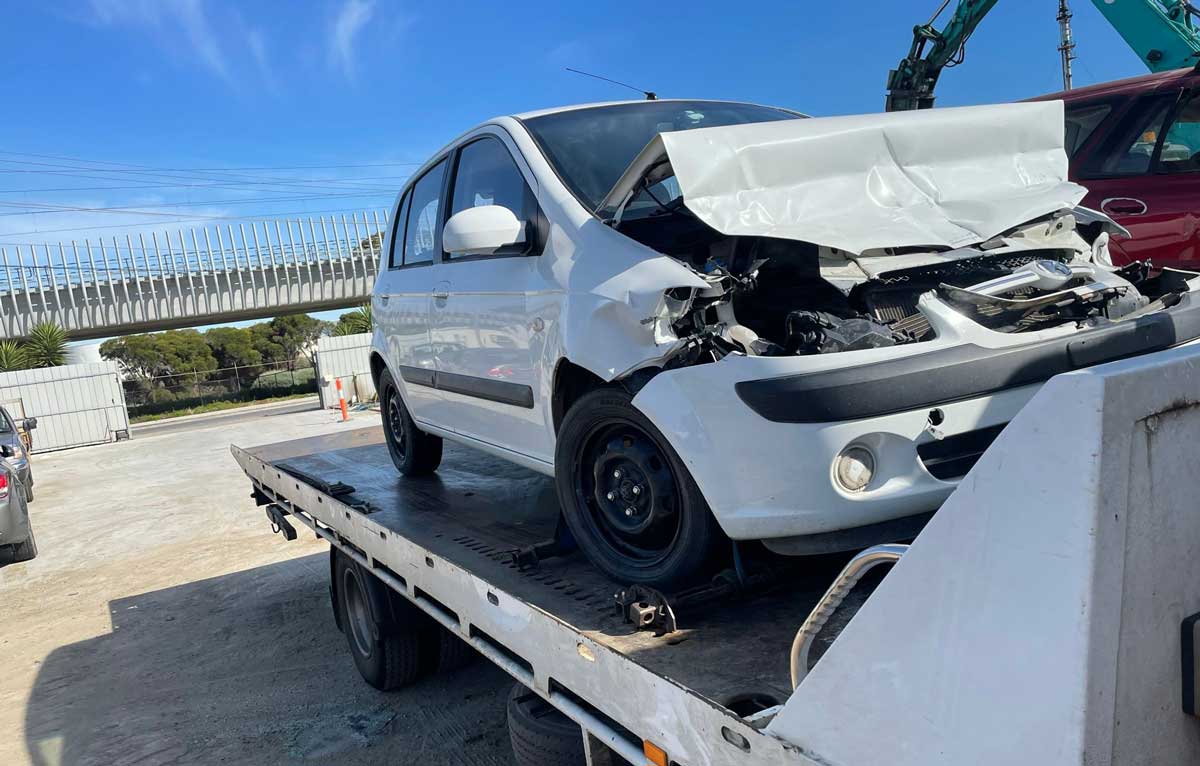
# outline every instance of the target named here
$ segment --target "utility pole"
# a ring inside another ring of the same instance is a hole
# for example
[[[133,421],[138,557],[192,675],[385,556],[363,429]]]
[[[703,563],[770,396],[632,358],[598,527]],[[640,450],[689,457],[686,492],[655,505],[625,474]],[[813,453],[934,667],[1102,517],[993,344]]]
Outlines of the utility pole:
[[[1058,49],[1061,54],[1063,86],[1064,90],[1070,90],[1072,86],[1072,62],[1076,57],[1074,51],[1075,47],[1071,27],[1072,12],[1069,8],[1067,0],[1059,0],[1059,9],[1056,17],[1060,28],[1060,45]]]

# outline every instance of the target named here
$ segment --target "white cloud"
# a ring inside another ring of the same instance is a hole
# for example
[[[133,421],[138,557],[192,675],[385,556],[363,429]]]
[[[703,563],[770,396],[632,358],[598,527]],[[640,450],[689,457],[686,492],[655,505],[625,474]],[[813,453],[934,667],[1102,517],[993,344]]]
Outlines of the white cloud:
[[[338,12],[332,28],[329,53],[331,63],[339,68],[347,78],[353,78],[355,70],[356,38],[372,17],[374,10],[374,0],[345,0]]]
[[[189,60],[198,62],[205,69],[231,84],[236,82],[228,51],[222,44],[217,28],[225,29],[226,38],[231,25],[214,24],[210,18],[207,5],[201,0],[90,0],[93,17],[90,22],[102,26],[126,26],[140,28],[151,36],[159,47],[175,55],[181,52],[180,39],[184,41],[183,52]],[[260,58],[265,50],[261,39],[256,42],[245,27],[237,25],[261,71],[263,67]]]

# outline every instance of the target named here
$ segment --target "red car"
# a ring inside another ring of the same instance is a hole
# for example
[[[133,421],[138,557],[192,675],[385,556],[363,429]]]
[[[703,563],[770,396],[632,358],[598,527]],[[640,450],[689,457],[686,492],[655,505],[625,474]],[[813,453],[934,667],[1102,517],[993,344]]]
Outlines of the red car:
[[[1117,264],[1149,259],[1154,266],[1200,271],[1200,70],[1183,69],[1116,81],[1045,96],[1033,100],[1063,99],[1066,106],[1066,149],[1070,159],[1070,178],[1090,190],[1082,205],[1105,212],[1132,233],[1132,238],[1114,237],[1109,250]]]

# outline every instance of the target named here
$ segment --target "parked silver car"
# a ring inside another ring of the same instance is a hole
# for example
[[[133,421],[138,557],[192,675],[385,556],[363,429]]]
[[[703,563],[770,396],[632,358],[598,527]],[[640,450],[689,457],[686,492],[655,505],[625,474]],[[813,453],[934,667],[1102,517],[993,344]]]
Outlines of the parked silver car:
[[[18,481],[23,487],[26,502],[32,502],[34,498],[33,487],[34,482],[29,454],[32,447],[32,432],[37,426],[37,418],[29,418],[19,421],[15,420],[4,407],[0,407],[0,450],[3,450],[2,459],[16,472]]]
[[[37,556],[37,550],[28,512],[28,504],[25,491],[17,473],[6,460],[0,460],[0,566],[31,560]],[[0,456],[7,458],[14,449],[6,444],[0,446]]]

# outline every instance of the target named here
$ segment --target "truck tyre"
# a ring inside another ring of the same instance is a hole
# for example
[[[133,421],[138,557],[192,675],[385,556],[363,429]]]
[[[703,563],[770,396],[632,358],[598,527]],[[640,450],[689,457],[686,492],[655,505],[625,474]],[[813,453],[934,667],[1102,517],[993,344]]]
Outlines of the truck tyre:
[[[438,637],[438,658],[437,669],[439,673],[453,671],[466,666],[478,658],[479,654],[467,641],[443,627],[439,626],[437,633]]]
[[[508,727],[516,766],[584,766],[585,760],[581,727],[552,706],[541,697],[520,683],[514,685],[508,699],[507,712]]]
[[[433,636],[428,617],[414,606],[375,589],[387,589],[356,563],[339,552],[335,558],[334,571],[341,625],[354,661],[362,677],[372,686],[383,691],[395,690],[416,680],[432,667]],[[378,614],[385,609],[391,614]]]
[[[380,375],[379,382],[381,413],[385,438],[391,458],[399,472],[407,476],[423,476],[434,472],[440,463],[443,449],[443,438],[420,431],[412,419],[403,401],[390,371],[385,369]]]
[[[656,427],[632,405],[632,397],[621,389],[601,388],[583,395],[567,412],[559,429],[555,455],[556,489],[565,519],[576,541],[593,564],[620,584],[650,584],[663,589],[679,588],[699,578],[721,536],[706,501],[682,461]]]
[[[12,563],[18,563],[33,560],[37,555],[37,548],[32,528],[29,529],[29,537],[23,542],[13,546],[13,554]]]

